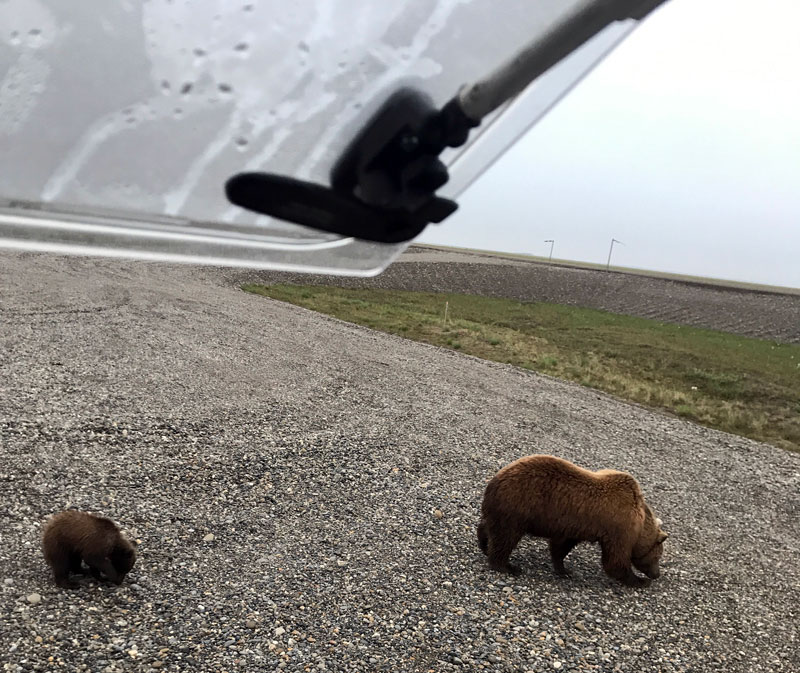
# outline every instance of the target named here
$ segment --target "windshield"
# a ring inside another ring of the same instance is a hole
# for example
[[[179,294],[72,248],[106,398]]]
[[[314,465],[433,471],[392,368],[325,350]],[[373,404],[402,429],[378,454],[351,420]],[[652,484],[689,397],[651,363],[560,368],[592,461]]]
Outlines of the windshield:
[[[0,5],[0,243],[7,247],[221,263],[366,275],[381,271],[406,246],[366,243],[260,217],[229,204],[223,190],[225,180],[238,171],[265,170],[326,184],[332,164],[367,117],[400,83],[409,83],[431,95],[438,106],[444,104],[465,83],[489,71],[564,15],[592,0],[505,0],[501,6],[491,0],[407,0],[402,3],[378,3],[365,0],[258,2],[85,0],[79,3],[51,3],[34,0],[7,0]],[[537,115],[528,110],[503,131],[504,138],[481,149],[463,171],[457,161],[453,175],[465,186],[485,169]],[[536,109],[542,111],[577,79],[621,33],[606,35],[551,86],[539,88]]]

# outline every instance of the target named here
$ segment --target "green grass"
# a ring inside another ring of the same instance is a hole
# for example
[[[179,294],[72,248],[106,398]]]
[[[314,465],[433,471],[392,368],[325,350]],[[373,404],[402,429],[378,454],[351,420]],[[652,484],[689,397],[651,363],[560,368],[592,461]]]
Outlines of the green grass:
[[[355,323],[495,361],[509,363],[588,386],[716,428],[800,452],[800,347],[587,309],[465,295],[372,290],[353,290],[320,286],[246,285],[242,289],[305,307]],[[444,322],[445,302],[449,302],[448,321]]]

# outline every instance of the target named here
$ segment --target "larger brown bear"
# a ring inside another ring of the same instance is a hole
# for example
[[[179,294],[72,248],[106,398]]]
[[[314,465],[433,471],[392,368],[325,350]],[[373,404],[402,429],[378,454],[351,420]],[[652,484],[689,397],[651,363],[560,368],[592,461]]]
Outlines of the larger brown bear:
[[[546,455],[532,455],[518,460],[501,469],[487,485],[482,505],[482,514],[477,533],[480,549],[487,554],[491,568],[516,573],[519,568],[509,563],[511,553],[523,535],[548,538],[553,565],[557,573],[565,575],[564,558],[581,541],[600,542],[603,568],[608,575],[630,586],[646,586],[651,581],[634,574],[631,565],[652,579],[660,577],[659,563],[668,534],[661,530],[659,521],[645,502],[639,483],[630,474],[613,470],[588,471],[560,458]]]

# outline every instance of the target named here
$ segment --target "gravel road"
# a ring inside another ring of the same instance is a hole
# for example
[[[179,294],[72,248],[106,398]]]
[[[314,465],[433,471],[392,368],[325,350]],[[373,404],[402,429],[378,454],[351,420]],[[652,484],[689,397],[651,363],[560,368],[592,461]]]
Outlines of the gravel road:
[[[546,264],[462,251],[412,247],[381,275],[369,279],[263,273],[262,278],[278,282],[325,283],[339,286],[461,293],[510,298],[522,301],[540,301],[598,309],[672,323],[725,331],[746,336],[800,344],[800,291],[794,294],[760,291],[632,274]]]
[[[797,671],[800,570],[800,456],[666,417],[575,385],[375,332],[242,292],[235,283],[242,273],[225,270],[2,253],[0,269],[0,653],[4,671],[577,671]],[[550,570],[545,543],[525,540],[514,554],[524,573],[515,579],[490,572],[475,542],[474,527],[484,484],[503,463],[533,452],[550,452],[591,468],[612,467],[632,471],[669,531],[661,579],[639,592],[618,586],[601,573],[598,549],[583,544],[566,560],[574,576],[560,580]],[[84,581],[71,593],[54,587],[37,544],[45,516],[68,505],[108,515],[140,542],[139,562],[120,588]]]

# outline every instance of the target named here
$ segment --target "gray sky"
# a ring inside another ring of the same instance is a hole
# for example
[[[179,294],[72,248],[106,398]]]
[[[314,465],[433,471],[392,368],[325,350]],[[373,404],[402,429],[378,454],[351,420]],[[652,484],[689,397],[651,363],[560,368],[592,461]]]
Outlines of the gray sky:
[[[550,247],[542,240],[555,238],[554,257],[605,263],[612,235],[626,245],[615,246],[612,264],[800,288],[800,41],[800,2],[792,0],[671,0],[639,28],[544,119],[469,189],[461,199],[460,211],[441,225],[429,227],[421,242],[546,255]]]

